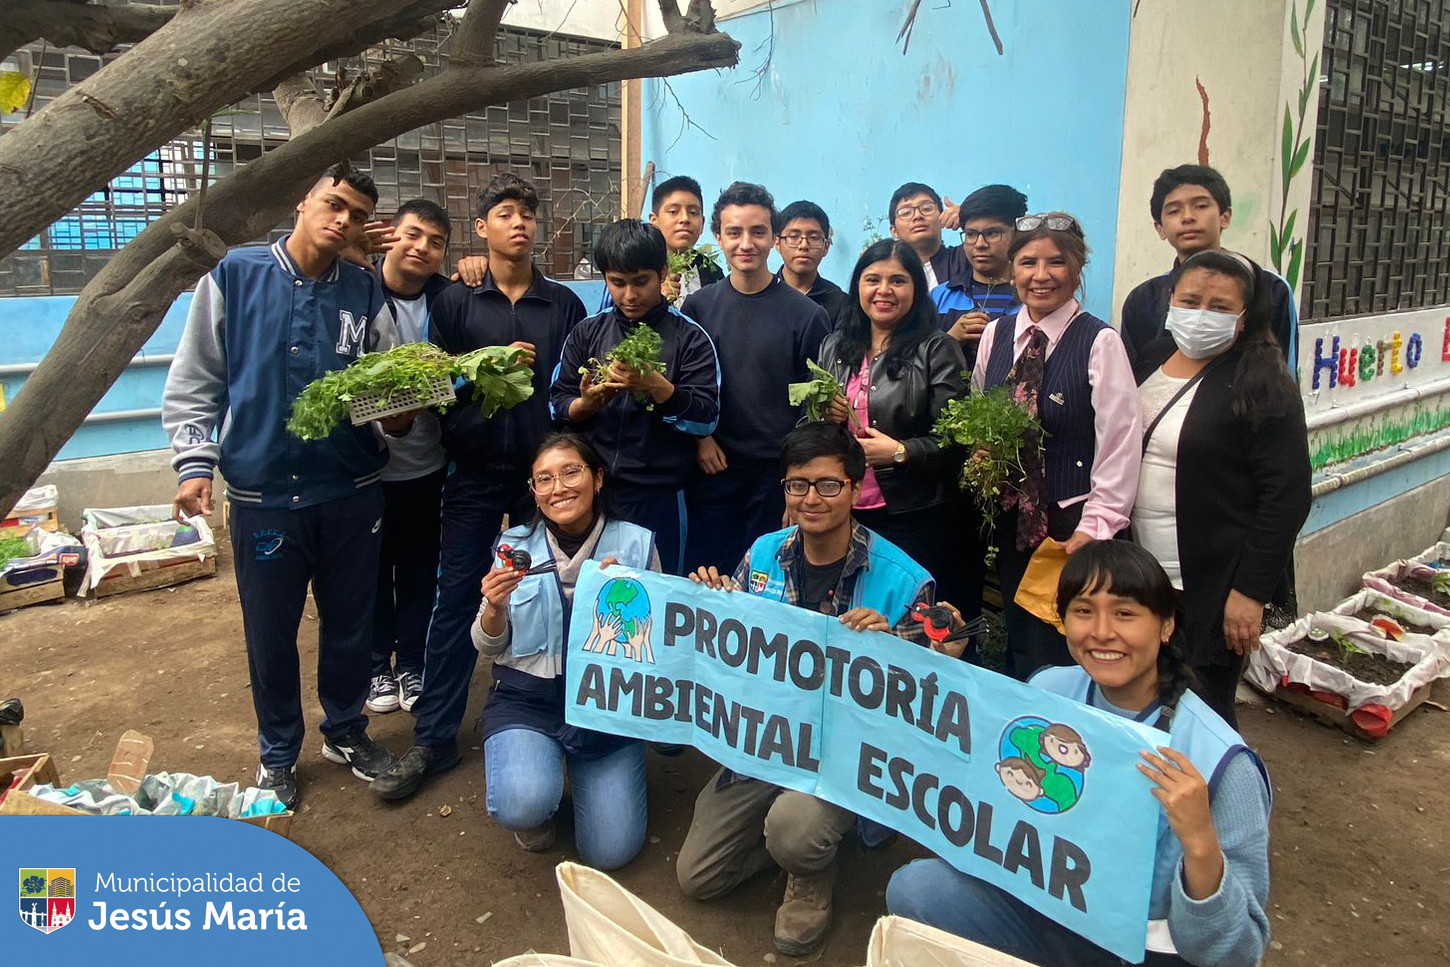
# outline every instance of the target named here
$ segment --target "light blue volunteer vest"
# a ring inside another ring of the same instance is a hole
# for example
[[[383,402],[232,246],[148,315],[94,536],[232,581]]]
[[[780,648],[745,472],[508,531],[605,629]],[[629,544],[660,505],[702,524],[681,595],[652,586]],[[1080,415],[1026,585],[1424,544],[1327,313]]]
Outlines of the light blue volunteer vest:
[[[1191,691],[1186,691],[1178,700],[1170,721],[1170,747],[1186,756],[1207,782],[1211,800],[1225,767],[1232,757],[1241,752],[1249,756],[1261,775],[1266,790],[1272,801],[1272,787],[1261,759],[1245,745],[1241,736]],[[1182,859],[1182,848],[1160,808],[1158,824],[1155,863],[1149,909],[1149,951],[1175,953],[1168,939],[1166,924],[1173,878]],[[1081,666],[1043,668],[1029,679],[1029,684],[1090,706],[1096,686]],[[1138,721],[1153,725],[1161,711],[1156,702],[1134,718]]]
[[[869,535],[868,564],[859,571],[855,582],[851,607],[867,607],[880,614],[893,624],[899,623],[913,604],[923,584],[931,580],[930,574],[898,547],[869,529],[863,528]],[[749,552],[750,572],[746,575],[748,588],[752,594],[775,601],[784,601],[784,572],[778,557],[781,545],[797,528],[791,527],[764,535],[754,542]]]
[[[561,654],[568,631],[563,589],[556,570],[525,577],[511,594],[509,608],[509,624],[511,632],[508,654],[519,659],[546,651],[555,658]],[[640,570],[648,569],[654,546],[653,533],[642,527],[622,521],[607,519],[590,557],[592,561],[614,556],[621,565]],[[546,526],[541,522],[530,530],[530,525],[519,525],[504,532],[497,541],[528,552],[534,566],[554,560],[546,535]]]

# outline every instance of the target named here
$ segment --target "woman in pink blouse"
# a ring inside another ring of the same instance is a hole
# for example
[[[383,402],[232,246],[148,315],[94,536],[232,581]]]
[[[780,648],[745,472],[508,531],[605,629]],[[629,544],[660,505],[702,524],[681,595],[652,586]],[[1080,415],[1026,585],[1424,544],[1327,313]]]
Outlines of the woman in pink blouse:
[[[1019,218],[1009,252],[1012,280],[1022,307],[985,330],[979,343],[972,381],[977,392],[1003,386],[1038,416],[1045,432],[1040,458],[1034,458],[1035,448],[1027,447],[1024,482],[1007,498],[995,524],[997,567],[1006,614],[1009,672],[1023,681],[1042,666],[1073,664],[1063,637],[1055,628],[1012,603],[1031,556],[1047,536],[1065,544],[1068,555],[1094,539],[1110,539],[1127,526],[1136,493],[1141,453],[1141,424],[1133,374],[1120,336],[1108,324],[1083,310],[1076,298],[1088,252],[1083,233],[1076,219],[1062,212]]]

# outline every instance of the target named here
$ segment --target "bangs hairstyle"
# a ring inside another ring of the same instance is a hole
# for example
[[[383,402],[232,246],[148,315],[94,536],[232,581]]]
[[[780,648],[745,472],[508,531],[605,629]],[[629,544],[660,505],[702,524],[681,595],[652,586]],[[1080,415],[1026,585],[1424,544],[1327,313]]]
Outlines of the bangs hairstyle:
[[[656,226],[634,219],[621,219],[607,226],[600,234],[593,248],[593,260],[596,270],[602,273],[632,273],[651,270],[664,274],[667,262],[667,246],[662,234]]]
[[[940,195],[931,186],[918,182],[907,182],[894,191],[891,197],[886,216],[888,225],[894,224],[896,216],[896,208],[905,200],[920,194],[925,194],[936,204],[939,210],[943,207]]]
[[[431,200],[420,198],[407,201],[399,206],[392,219],[394,227],[407,215],[412,214],[419,221],[437,228],[442,231],[446,241],[451,235],[452,223],[446,210]]]
[[[825,212],[819,205],[807,200],[800,200],[791,203],[781,211],[780,218],[782,229],[794,220],[801,219],[817,221],[823,234],[830,240],[831,236],[831,231],[829,219]]]
[[[1080,284],[1083,271],[1088,261],[1089,251],[1079,223],[1074,217],[1075,228],[1061,230],[1049,228],[1045,221],[1036,228],[1029,231],[1014,231],[1008,250],[1009,265],[1014,264],[1018,253],[1031,242],[1044,238],[1052,240],[1073,272],[1075,278]],[[1068,213],[1054,212],[1047,214],[1064,215]]]
[[[1161,646],[1157,661],[1159,704],[1168,710],[1174,707],[1184,691],[1197,685],[1188,663],[1184,613],[1180,594],[1156,559],[1140,545],[1118,540],[1093,540],[1068,557],[1058,581],[1056,608],[1060,620],[1065,622],[1071,602],[1075,597],[1103,592],[1137,602],[1161,621],[1174,620],[1174,628],[1169,640]]]
[[[982,187],[969,194],[961,203],[959,209],[959,224],[965,226],[968,221],[983,218],[989,218],[1003,223],[1010,229],[1014,228],[1016,219],[1027,214],[1027,198],[1023,193],[1008,185],[995,184]]]
[[[511,173],[505,173],[493,176],[479,195],[477,201],[477,217],[485,220],[492,208],[505,201],[515,201],[521,204],[532,213],[536,213],[538,208],[538,198],[536,190],[532,184]]]
[[[535,451],[530,461],[530,476],[532,476],[532,466],[545,454],[552,450],[560,449],[571,450],[578,456],[581,462],[596,478],[605,472],[605,464],[599,453],[584,435],[571,432],[557,432],[547,435]],[[607,499],[602,491],[593,494],[593,506],[596,515],[610,516]],[[545,519],[541,509],[537,507],[529,523],[528,535],[532,535]]]
[[[1206,250],[1193,255],[1176,266],[1170,277],[1170,299],[1182,279],[1194,272],[1204,271],[1228,277],[1238,284],[1245,306],[1243,314],[1244,329],[1229,352],[1237,356],[1231,394],[1233,415],[1256,429],[1266,420],[1281,418],[1291,413],[1300,400],[1298,388],[1285,363],[1282,349],[1271,329],[1272,303],[1271,286],[1258,284],[1264,271],[1246,256],[1225,250]]]
[[[374,181],[368,174],[360,172],[346,165],[336,165],[331,168],[318,180],[317,185],[326,180],[333,186],[340,184],[345,184],[371,200],[375,206],[379,200],[379,193]]]
[[[684,175],[677,175],[662,182],[653,189],[651,200],[651,212],[658,213],[662,204],[669,196],[678,192],[685,192],[693,195],[703,209],[703,198],[701,186],[694,178]]]
[[[1232,206],[1230,189],[1225,179],[1217,170],[1207,166],[1187,164],[1163,170],[1154,182],[1150,202],[1150,210],[1154,224],[1161,224],[1162,211],[1167,195],[1185,185],[1197,185],[1203,187],[1213,198],[1222,213],[1231,211]]]
[[[847,477],[854,485],[864,479],[866,465],[864,450],[858,440],[840,424],[824,421],[806,423],[794,429],[785,436],[782,445],[780,464],[782,479],[788,477],[791,469],[803,466],[820,457],[832,457],[840,460]]]
[[[766,188],[758,184],[736,181],[726,188],[717,199],[711,213],[710,228],[712,233],[718,235],[721,229],[721,213],[725,207],[754,205],[766,208],[769,212],[772,235],[779,235],[781,228],[781,216],[777,209],[772,195]]]
[[[923,264],[915,251],[907,243],[894,239],[884,239],[869,246],[859,257],[852,274],[849,289],[849,307],[840,324],[840,354],[843,359],[853,364],[864,357],[871,344],[871,323],[860,304],[860,280],[865,270],[875,262],[894,259],[900,262],[911,279],[913,287],[912,305],[891,335],[882,361],[889,377],[895,379],[900,377],[906,363],[925,339],[938,330],[938,318],[928,290]]]

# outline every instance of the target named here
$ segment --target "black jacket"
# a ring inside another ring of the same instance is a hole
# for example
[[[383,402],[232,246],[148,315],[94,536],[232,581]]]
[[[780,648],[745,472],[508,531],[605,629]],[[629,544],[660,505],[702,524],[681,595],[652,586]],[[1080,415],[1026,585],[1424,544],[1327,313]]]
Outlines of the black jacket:
[[[1223,610],[1230,588],[1264,604],[1293,608],[1292,557],[1295,540],[1309,512],[1311,500],[1311,470],[1303,405],[1296,394],[1288,414],[1252,427],[1232,413],[1232,387],[1239,354],[1233,348],[1203,373],[1187,410],[1179,440],[1175,481],[1176,521],[1189,646],[1194,664],[1223,664],[1237,658],[1228,651],[1223,632]],[[1139,384],[1154,372],[1169,353],[1158,352],[1135,371]]]
[[[549,403],[550,385],[567,335],[586,314],[581,300],[566,287],[543,276],[536,267],[532,286],[514,303],[496,287],[491,271],[477,288],[455,283],[432,302],[429,340],[455,356],[486,346],[504,346],[520,340],[534,344],[536,356],[533,368],[533,395],[527,400],[485,421],[480,407],[472,404],[472,388],[466,386],[458,392],[458,401],[441,416],[444,449],[458,468],[481,478],[515,480],[520,488],[528,475],[534,451],[553,427]]]
[[[872,427],[900,441],[907,450],[907,463],[874,468],[889,513],[913,511],[942,504],[956,493],[956,478],[963,456],[954,448],[943,449],[932,428],[946,402],[967,395],[963,375],[965,360],[957,342],[942,332],[931,332],[897,373],[889,371],[884,353],[871,363],[868,399]],[[844,385],[860,365],[860,359],[845,359],[840,356],[841,332],[832,333],[822,344],[819,363]]]

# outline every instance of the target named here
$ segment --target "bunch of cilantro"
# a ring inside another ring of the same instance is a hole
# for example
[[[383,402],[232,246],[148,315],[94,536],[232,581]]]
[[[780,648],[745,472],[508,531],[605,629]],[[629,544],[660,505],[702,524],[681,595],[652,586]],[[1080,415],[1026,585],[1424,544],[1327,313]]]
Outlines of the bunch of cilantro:
[[[428,396],[436,379],[452,380],[461,375],[475,386],[475,400],[483,407],[485,418],[529,398],[533,392],[531,368],[521,361],[522,350],[501,346],[487,347],[456,357],[427,342],[405,343],[385,352],[364,354],[344,369],[333,371],[307,385],[293,403],[286,429],[301,439],[309,441],[326,438],[348,414],[349,403],[358,398],[380,396],[384,404],[400,395],[411,393]],[[437,409],[445,409],[448,404],[438,404]]]
[[[940,413],[933,429],[944,445],[962,447],[967,454],[959,478],[959,487],[971,493],[985,520],[990,521],[1003,509],[1004,499],[1018,488],[1025,474],[1022,464],[1022,455],[1029,431],[1036,430],[1035,439],[1042,440],[1041,424],[1010,396],[1007,387],[998,387],[986,393],[973,393],[947,403]]]
[[[666,373],[666,367],[662,359],[662,340],[660,334],[642,321],[619,343],[606,353],[603,361],[591,358],[586,366],[580,366],[580,375],[588,374],[592,382],[597,384],[608,381],[610,364],[616,362],[644,376]],[[655,408],[646,393],[634,392],[634,396],[637,401],[645,403],[647,411]]]

